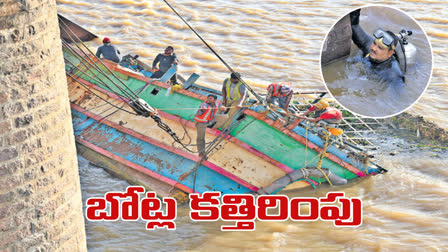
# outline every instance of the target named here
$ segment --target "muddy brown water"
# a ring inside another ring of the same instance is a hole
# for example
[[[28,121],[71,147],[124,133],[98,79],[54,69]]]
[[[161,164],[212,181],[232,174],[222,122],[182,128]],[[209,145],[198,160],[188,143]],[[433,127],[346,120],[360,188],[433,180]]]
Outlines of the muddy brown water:
[[[389,169],[389,173],[353,183],[348,186],[332,188],[325,187],[303,192],[288,192],[289,196],[324,196],[329,190],[344,190],[349,197],[361,197],[364,204],[363,212],[364,220],[363,225],[357,228],[337,228],[326,222],[258,222],[255,232],[221,232],[218,223],[193,223],[188,216],[188,209],[179,209],[176,231],[145,231],[143,222],[86,222],[88,245],[90,251],[312,251],[445,251],[447,246],[448,210],[446,203],[448,192],[448,155],[427,150],[406,150],[399,146],[409,145],[405,140],[388,136],[379,142],[385,151],[377,155],[381,160],[381,164]],[[326,33],[337,19],[355,8],[362,6],[360,2],[350,4],[345,1],[193,1],[179,0],[172,3],[175,7],[217,51],[230,65],[243,74],[243,78],[260,92],[272,81],[291,81],[296,88],[324,88],[319,65],[320,48]],[[162,1],[110,0],[95,2],[84,0],[57,0],[59,12],[100,36],[109,36],[122,52],[138,54],[148,63],[168,45],[173,45],[180,60],[180,71],[184,73],[196,72],[202,76],[198,84],[218,88],[228,73],[225,68],[178,19]],[[418,21],[429,36],[434,54],[433,63],[434,69],[429,88],[417,104],[408,111],[420,115],[444,128],[448,129],[447,112],[448,64],[446,40],[448,36],[447,2],[443,0],[425,1],[381,1],[380,3],[404,10]],[[123,191],[128,184],[109,175],[101,169],[89,166],[87,161],[80,157],[80,169],[83,197],[103,196],[105,192],[114,190]],[[399,150],[396,156],[389,156],[388,150]],[[98,40],[89,45],[94,48],[102,42]],[[377,1],[363,1],[362,4],[377,4]]]

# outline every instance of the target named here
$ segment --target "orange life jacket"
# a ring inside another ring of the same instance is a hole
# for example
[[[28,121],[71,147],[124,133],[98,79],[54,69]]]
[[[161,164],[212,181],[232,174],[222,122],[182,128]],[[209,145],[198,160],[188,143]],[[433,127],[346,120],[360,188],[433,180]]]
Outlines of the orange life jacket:
[[[201,104],[200,108],[196,114],[195,118],[194,118],[196,122],[205,123],[210,122],[214,117],[218,109],[221,105],[221,102],[219,101],[215,101],[215,106],[212,106],[207,103],[205,101]],[[206,111],[201,115],[199,115],[199,111],[203,111],[205,109]],[[205,105],[205,108],[203,108],[203,105]]]
[[[281,93],[280,91],[282,86],[285,85],[290,85],[290,83],[288,82],[281,82],[277,83],[273,83],[268,86],[267,90],[269,91],[269,90],[272,85],[273,89],[272,97],[283,97],[289,95],[292,91],[292,90],[289,92],[285,94]]]

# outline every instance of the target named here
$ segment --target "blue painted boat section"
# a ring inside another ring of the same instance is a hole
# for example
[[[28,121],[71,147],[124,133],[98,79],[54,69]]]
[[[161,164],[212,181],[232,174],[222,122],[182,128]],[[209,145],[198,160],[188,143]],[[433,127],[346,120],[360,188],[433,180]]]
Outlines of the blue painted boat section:
[[[185,81],[184,85],[184,89],[187,89],[197,81],[200,76],[198,74],[194,73],[192,73],[189,78]]]
[[[89,142],[97,146],[125,159],[148,169],[161,175],[177,181],[181,175],[192,170],[195,166],[196,162],[178,155],[162,148],[160,148],[135,137],[123,133],[115,129],[104,124],[99,123],[93,119],[88,119],[87,116],[75,110],[72,110],[73,123],[76,136],[83,138],[84,134],[88,136]],[[212,170],[205,166],[200,165],[197,171],[195,190],[199,192],[212,191],[220,191],[225,194],[247,193],[251,191],[246,187]],[[181,181],[183,185],[193,188],[194,171],[185,180]]]
[[[177,70],[177,66],[176,65],[172,65],[167,71],[160,79],[160,81],[165,83],[175,74]]]
[[[123,62],[125,63],[121,63],[120,62],[121,66],[134,70],[134,71],[142,73],[144,76],[150,78],[153,73],[144,69],[139,69],[138,70],[137,65],[131,65],[127,62]]]

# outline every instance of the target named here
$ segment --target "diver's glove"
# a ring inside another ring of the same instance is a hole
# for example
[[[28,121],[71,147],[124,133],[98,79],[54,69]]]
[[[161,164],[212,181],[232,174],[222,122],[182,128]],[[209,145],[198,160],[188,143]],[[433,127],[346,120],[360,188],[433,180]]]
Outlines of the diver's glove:
[[[361,9],[357,9],[355,10],[350,13],[350,17],[351,25],[357,25],[359,24],[359,20],[360,14]]]

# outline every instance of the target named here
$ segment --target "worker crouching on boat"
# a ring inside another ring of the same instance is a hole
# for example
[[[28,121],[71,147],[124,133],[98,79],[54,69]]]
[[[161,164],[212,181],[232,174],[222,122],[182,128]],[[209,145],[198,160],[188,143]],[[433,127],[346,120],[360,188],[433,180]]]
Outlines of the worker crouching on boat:
[[[119,63],[120,61],[120,52],[115,46],[111,45],[111,41],[110,38],[106,37],[103,40],[103,45],[98,48],[96,53],[96,57],[100,58],[101,56],[102,55],[104,59],[110,60],[114,62]]]
[[[218,114],[218,110],[225,111],[226,109],[221,102],[217,100],[217,95],[208,95],[207,99],[201,104],[196,114],[195,119],[197,131],[197,147],[200,157],[205,156],[205,135],[207,127],[210,123],[216,122],[215,127],[221,127],[223,123],[224,123],[228,116],[224,114]]]
[[[224,127],[233,122],[235,116],[243,107],[244,102],[247,96],[247,90],[240,79],[241,75],[237,72],[232,72],[230,78],[226,78],[223,83],[222,90],[222,95],[225,107],[230,107],[228,114],[229,118],[230,118]]]
[[[153,73],[150,78],[159,78],[163,76],[170,68],[172,65],[176,65],[178,64],[178,60],[176,54],[174,53],[174,49],[172,46],[168,46],[165,50],[163,54],[159,53],[154,60],[152,66]],[[173,85],[177,84],[177,78],[175,73],[171,78],[171,84]],[[159,67],[157,69],[157,65],[158,63]]]
[[[292,92],[291,84],[288,82],[281,82],[279,83],[274,83],[269,85],[267,89],[268,91],[266,99],[267,103],[271,103],[272,104],[277,103],[279,107],[283,109],[287,112],[288,112],[288,110],[289,104],[293,95],[293,90]]]
[[[328,103],[325,101],[321,100],[313,106],[309,108],[306,112],[300,115],[296,114],[295,115],[297,118],[301,119],[305,119],[311,122],[316,123],[322,124],[322,126],[328,127],[332,127],[336,124],[340,123],[342,119],[342,114],[340,110],[336,108],[332,107],[330,107]],[[309,118],[305,116],[310,113],[315,111],[314,118]]]

